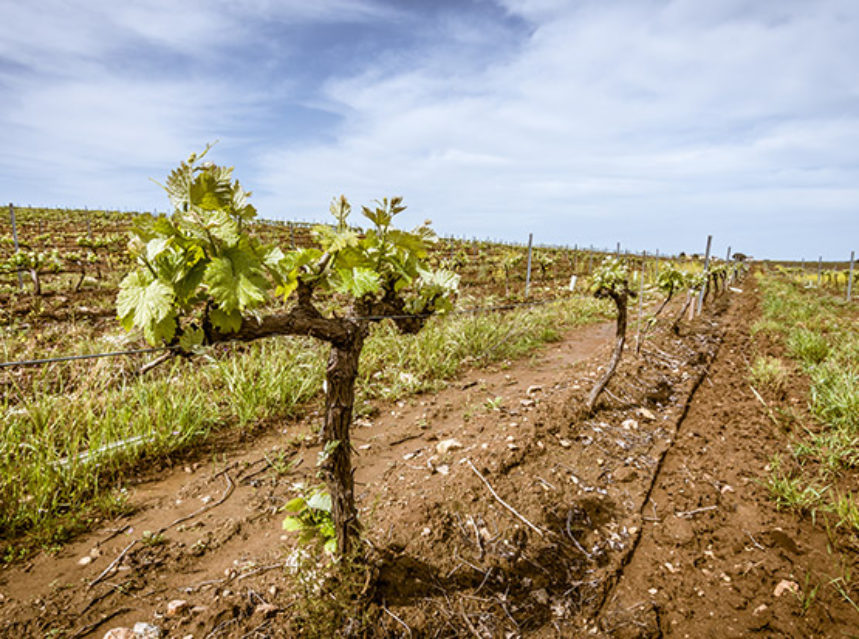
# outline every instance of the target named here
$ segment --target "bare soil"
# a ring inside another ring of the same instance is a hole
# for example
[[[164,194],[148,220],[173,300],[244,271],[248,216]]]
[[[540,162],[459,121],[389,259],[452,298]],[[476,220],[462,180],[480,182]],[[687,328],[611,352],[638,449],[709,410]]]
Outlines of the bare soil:
[[[468,373],[442,391],[375,407],[374,414],[356,421],[353,430],[358,500],[366,539],[367,562],[351,605],[332,567],[299,558],[295,537],[282,533],[280,508],[296,494],[295,482],[315,483],[317,415],[272,426],[260,433],[223,435],[213,447],[142,479],[129,490],[134,513],[107,523],[55,552],[0,570],[0,637],[104,637],[107,630],[146,621],[171,638],[334,636],[322,629],[338,610],[354,608],[347,628],[353,636],[478,637],[779,637],[846,637],[859,635],[859,612],[839,595],[830,580],[857,572],[857,556],[818,525],[775,509],[764,486],[770,456],[784,449],[784,436],[769,420],[745,382],[751,350],[748,325],[758,316],[756,291],[748,280],[746,292],[724,294],[701,319],[683,325],[680,336],[656,329],[638,357],[628,348],[619,373],[593,416],[582,416],[580,406],[611,349],[612,324],[581,328],[527,358]],[[168,603],[185,601],[172,615]],[[843,584],[855,599],[855,583]]]

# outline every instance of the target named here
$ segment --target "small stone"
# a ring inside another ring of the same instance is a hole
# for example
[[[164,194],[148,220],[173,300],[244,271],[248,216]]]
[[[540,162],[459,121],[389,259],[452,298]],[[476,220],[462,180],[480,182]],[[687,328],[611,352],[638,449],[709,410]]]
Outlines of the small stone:
[[[571,440],[565,439],[561,439],[560,438],[559,443],[562,448],[570,448],[572,444]]]
[[[638,422],[633,419],[627,419],[622,422],[621,425],[625,430],[638,430]]]
[[[260,616],[265,619],[269,618],[275,615],[280,609],[275,605],[270,603],[264,603],[256,606],[254,610],[254,615]]]
[[[111,629],[104,635],[103,639],[135,639],[136,635],[132,629],[125,627],[117,627]]]
[[[187,600],[178,599],[170,601],[167,605],[166,614],[168,617],[179,616],[188,609],[189,605]]]
[[[648,592],[651,596],[655,596],[658,592],[658,589],[656,588],[650,588],[649,590],[648,588]]]
[[[80,558],[77,563],[81,566],[86,566],[92,563],[93,559],[91,556],[87,555]]]
[[[435,466],[435,471],[440,474],[445,476],[449,474],[450,472],[450,467],[446,464],[442,464],[436,467]]]
[[[548,592],[545,589],[542,588],[532,591],[531,596],[536,600],[538,604],[543,605],[548,604],[549,598]]]
[[[601,467],[602,466],[604,465],[604,461],[602,458],[598,458],[596,461],[597,465]]]
[[[530,398],[528,398],[520,400],[520,404],[524,407],[532,407],[536,404],[535,400]]]
[[[221,593],[221,596],[224,597],[229,597],[231,594],[232,596],[232,591],[228,589],[224,589]]]
[[[211,502],[213,498],[209,495],[207,495],[202,497],[201,498],[201,502],[202,500],[203,504],[207,504]]]
[[[135,639],[161,639],[162,635],[162,630],[157,626],[143,622],[139,622],[134,625],[133,630]]]
[[[798,583],[792,581],[786,580],[781,580],[777,585],[774,591],[774,597],[780,597],[785,591],[789,591],[795,594],[799,592],[799,587]]]
[[[443,440],[436,445],[436,449],[439,454],[443,455],[447,453],[452,450],[462,449],[463,445],[457,440],[453,438],[449,439]]]
[[[371,444],[363,444],[365,445],[361,445],[357,448],[360,450],[368,450],[371,448]]]
[[[193,472],[193,468],[192,470],[191,466],[185,465],[183,471],[187,474],[192,474]]]
[[[101,552],[99,548],[95,547],[90,550],[89,555],[91,558],[95,559],[101,556]]]
[[[208,607],[204,605],[195,605],[190,609],[190,613],[195,616],[206,613],[208,611]]]
[[[540,391],[542,391],[542,386],[540,385],[532,385],[530,386],[529,386],[526,392],[528,395],[532,395]]]
[[[514,451],[519,449],[519,447],[517,444],[513,443],[508,443],[507,446],[511,451]]]
[[[429,527],[424,527],[421,532],[421,536],[427,537],[431,535],[432,531]]]
[[[764,612],[767,608],[766,604],[762,604],[757,607],[753,610],[753,615],[756,616]]]
[[[5,597],[1,592],[0,594],[0,604],[4,603],[5,601]]]
[[[272,585],[268,590],[268,594],[272,597],[276,597],[278,593],[278,588],[276,585]]]
[[[642,407],[636,411],[639,416],[649,421],[656,421],[656,416],[653,412],[646,408]]]
[[[730,492],[732,493],[735,492],[732,486],[731,486],[727,484],[720,489],[721,494],[724,495]]]
[[[407,461],[412,459],[417,456],[418,452],[410,452],[403,455],[403,459]]]

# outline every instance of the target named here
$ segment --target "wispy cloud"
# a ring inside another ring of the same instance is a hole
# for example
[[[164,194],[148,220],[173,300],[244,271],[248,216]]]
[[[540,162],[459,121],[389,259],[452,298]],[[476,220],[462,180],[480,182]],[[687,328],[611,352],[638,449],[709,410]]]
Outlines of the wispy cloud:
[[[234,165],[266,216],[322,217],[329,197],[342,191],[359,203],[396,192],[405,196],[415,222],[431,216],[441,232],[522,239],[530,231],[545,242],[613,245],[616,240],[636,249],[697,250],[707,234],[757,255],[843,255],[859,231],[859,88],[853,64],[859,57],[859,6],[850,0],[766,3],[731,0],[673,0],[563,3],[535,0],[416,3],[332,0],[314,3],[255,0],[247,3],[150,1],[139,3],[1,3],[0,16],[12,31],[0,44],[0,127],[11,148],[0,157],[0,185],[19,201],[151,208],[163,201],[144,178],[163,175],[179,158],[215,139],[222,139],[214,158]]]

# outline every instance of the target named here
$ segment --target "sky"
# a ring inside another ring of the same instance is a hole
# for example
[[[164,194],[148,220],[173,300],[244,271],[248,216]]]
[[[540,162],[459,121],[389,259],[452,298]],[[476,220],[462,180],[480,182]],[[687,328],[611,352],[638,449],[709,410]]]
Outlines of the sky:
[[[859,247],[859,3],[855,0],[188,0],[0,0],[0,199],[22,205],[166,211],[169,202],[158,184],[183,158],[217,140],[209,159],[232,167],[263,218],[326,221],[330,198],[343,193],[357,206],[385,196],[402,195],[409,208],[401,222],[408,228],[430,218],[438,234],[526,242],[530,232],[538,244],[614,247],[617,242],[630,251],[702,253],[709,234],[717,256],[729,248],[764,259],[845,259]]]

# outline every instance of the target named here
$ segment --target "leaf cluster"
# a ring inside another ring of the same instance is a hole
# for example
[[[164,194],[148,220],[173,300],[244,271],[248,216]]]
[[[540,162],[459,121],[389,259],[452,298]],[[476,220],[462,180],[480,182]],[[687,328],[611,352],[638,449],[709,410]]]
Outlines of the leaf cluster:
[[[383,301],[398,300],[397,308],[407,313],[426,313],[450,310],[459,278],[448,271],[433,271],[426,265],[427,245],[436,239],[427,222],[410,232],[393,228],[393,219],[405,209],[400,197],[380,200],[372,207],[362,207],[362,215],[374,225],[363,234],[347,225],[352,206],[342,195],[332,201],[330,210],[337,224],[314,226],[312,233],[316,247],[287,250],[263,243],[249,234],[247,228],[257,212],[247,200],[250,196],[232,176],[233,168],[202,161],[208,149],[201,154],[193,154],[169,175],[164,187],[174,209],[173,215],[147,216],[132,232],[129,248],[137,266],[121,281],[117,302],[118,317],[127,331],[138,327],[151,344],[177,342],[188,351],[203,342],[210,328],[224,335],[238,331],[248,316],[258,315],[262,306],[278,301],[308,304],[314,292],[325,291],[346,296],[352,311],[372,309]]]
[[[670,262],[662,266],[658,275],[656,285],[659,290],[668,295],[672,295],[676,292],[685,288],[688,283],[688,278],[686,273],[678,268],[675,263]]]
[[[632,294],[629,288],[629,270],[627,262],[609,255],[595,270],[591,278],[591,292],[597,297],[628,295]]]
[[[331,512],[332,508],[331,496],[321,488],[316,488],[305,493],[302,485],[297,486],[303,493],[288,502],[283,508],[288,514],[283,523],[283,529],[290,532],[299,532],[299,543],[307,544],[317,540],[321,542],[325,551],[332,555],[336,552],[337,546],[336,534]]]

